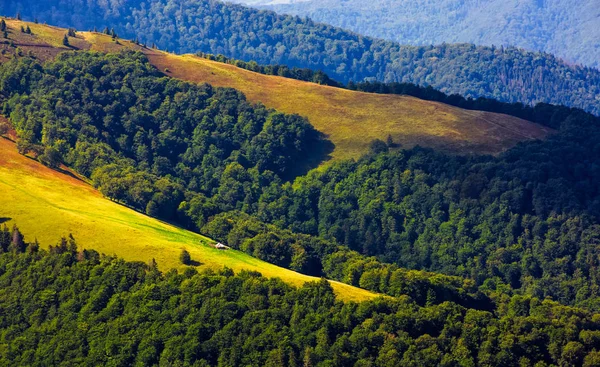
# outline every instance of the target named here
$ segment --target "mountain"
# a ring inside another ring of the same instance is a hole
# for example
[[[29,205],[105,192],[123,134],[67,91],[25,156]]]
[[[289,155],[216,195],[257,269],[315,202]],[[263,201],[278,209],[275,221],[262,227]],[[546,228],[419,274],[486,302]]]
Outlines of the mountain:
[[[391,296],[408,295],[420,304],[451,302],[491,310],[488,294],[520,292],[536,297],[559,299],[562,303],[598,309],[600,297],[595,284],[598,201],[598,119],[580,110],[542,104],[533,109],[486,100],[481,105],[531,119],[556,129],[551,131],[516,118],[513,125],[490,127],[494,121],[480,121],[446,130],[418,125],[429,137],[413,140],[428,143],[439,151],[415,147],[402,150],[393,139],[375,140],[349,155],[348,151],[307,174],[303,170],[323,163],[332,144],[324,130],[341,146],[344,140],[337,125],[313,125],[301,116],[279,112],[249,100],[238,90],[197,83],[208,81],[236,86],[288,111],[290,105],[304,106],[286,97],[297,89],[297,99],[316,111],[341,108],[353,119],[362,116],[350,106],[368,98],[379,99],[398,96],[363,93],[252,72],[241,67],[268,72],[266,67],[209,56],[176,56],[98,32],[78,32],[8,19],[8,42],[3,43],[5,61],[0,70],[0,92],[4,99],[3,110],[18,133],[18,151],[30,154],[49,167],[57,167],[62,162],[89,179],[103,195],[157,218],[179,224],[270,263],[309,275],[323,276]],[[458,156],[442,152],[450,137],[469,137],[482,127],[490,145],[507,134],[489,134],[530,126],[548,136],[543,140],[527,139],[497,156]],[[372,129],[385,134],[389,126],[379,113],[387,108],[384,103],[363,111],[375,117],[363,128],[358,118],[353,137],[359,141]],[[413,98],[396,100],[417,112],[429,105],[434,115],[462,111]],[[476,107],[480,102],[448,96],[440,99]],[[454,116],[460,118],[487,115],[470,109]],[[433,99],[438,91],[411,87]],[[347,160],[354,155],[363,155],[357,160]]]
[[[57,172],[25,156],[18,154],[15,144],[0,137],[0,201],[13,205],[0,205],[0,218],[5,226],[17,224],[27,239],[38,240],[45,246],[57,243],[61,236],[72,235],[88,249],[118,256],[127,260],[149,262],[154,258],[162,270],[179,269],[183,267],[179,259],[182,249],[187,250],[200,269],[221,269],[225,266],[238,272],[242,270],[258,271],[267,277],[277,277],[290,284],[299,285],[319,279],[297,273],[268,263],[234,250],[226,251],[217,250],[211,245],[216,243],[208,238],[149,217],[107,199],[90,185],[68,170]],[[373,293],[333,281],[332,286],[339,298],[345,300],[363,300],[375,297]]]
[[[378,0],[366,2],[358,0],[305,0],[301,1],[237,0],[236,2],[271,10],[281,13],[302,16],[343,28],[368,36],[392,40],[402,44],[421,45],[448,43],[473,43],[479,45],[514,46],[553,54],[570,62],[600,68],[600,11],[595,0],[576,1],[568,0],[535,1],[467,0],[422,1],[412,0]]]
[[[229,88],[214,88],[207,84],[193,84],[163,76],[138,49],[161,61],[162,70],[171,68],[176,72],[188,63],[187,57],[175,56],[99,33],[78,32],[64,40],[69,30],[7,19],[8,43],[3,44],[0,62],[0,88],[4,99],[3,110],[11,119],[0,118],[0,132],[18,140],[16,145],[0,139],[0,200],[18,204],[1,207],[0,214],[3,223],[17,222],[25,236],[49,243],[68,232],[94,249],[132,260],[147,262],[155,258],[163,269],[182,268],[176,256],[185,248],[200,268],[214,269],[225,266],[235,270],[259,271],[266,276],[276,276],[296,286],[315,279],[274,265],[278,263],[306,274],[324,275],[317,254],[335,256],[344,251],[335,244],[290,235],[277,228],[278,236],[295,241],[294,246],[281,247],[276,256],[270,249],[255,245],[248,248],[232,241],[231,245],[245,252],[219,251],[209,246],[210,239],[146,216],[142,212],[193,229],[203,226],[220,206],[239,209],[242,198],[253,206],[252,197],[269,187],[281,184],[273,163],[280,162],[284,167],[301,165],[310,153],[286,163],[285,153],[308,143],[313,151],[323,142],[302,118],[265,109],[260,103],[249,104],[239,92]],[[463,299],[462,279],[403,269],[399,279],[440,288],[453,299]],[[235,80],[255,74],[242,69],[198,58],[197,71],[208,70],[212,76],[220,64]],[[340,299],[362,300],[373,296],[371,292],[335,282],[333,286]],[[274,94],[280,90],[269,85],[267,76],[258,74],[253,83],[264,83],[263,93]],[[303,89],[315,84],[291,80]],[[265,149],[256,154],[253,145],[265,145]],[[367,96],[363,93],[340,90],[344,93]],[[218,198],[214,206],[206,201]],[[195,159],[194,167],[184,167]],[[221,84],[231,80],[222,76]],[[264,164],[256,161],[269,157]],[[527,127],[536,125],[523,121]]]
[[[0,102],[0,248],[0,365],[316,366],[596,366],[600,360],[600,290],[598,283],[600,248],[600,118],[579,109],[543,104],[531,107],[485,99],[472,100],[409,84],[353,83],[343,90],[323,73],[279,65],[268,66],[205,54],[178,56],[120,38],[115,31],[86,32],[0,18]],[[359,145],[390,130],[406,144],[422,142],[431,147],[399,146],[392,136]],[[494,155],[468,154],[471,141],[496,150]],[[217,241],[228,244],[228,251],[211,247]],[[316,124],[292,111],[304,111]]]
[[[264,75],[229,64],[191,55],[175,55],[148,48],[144,48],[127,41],[112,42],[111,37],[91,32],[78,32],[78,38],[71,38],[72,46],[83,50],[114,51],[131,48],[143,52],[151,64],[169,76],[197,83],[209,83],[214,86],[235,88],[243,93],[247,99],[289,114],[297,114],[307,118],[309,123],[333,143],[333,149],[328,153],[333,160],[359,157],[369,151],[369,144],[376,139],[385,141],[389,135],[396,143],[408,148],[417,145],[439,149],[446,152],[464,154],[497,154],[510,148],[522,141],[530,139],[543,139],[554,130],[510,115],[457,108],[449,105],[400,95],[382,95],[352,91],[271,75]],[[7,56],[17,48],[44,59],[70,49],[60,43],[66,30],[38,24],[9,20],[7,24],[12,30],[10,38],[15,47],[1,46]],[[29,35],[18,32],[21,25],[30,27],[34,34]]]
[[[403,46],[398,43],[365,37],[348,31],[301,18],[276,14],[212,0],[197,0],[182,2],[170,0],[131,0],[109,3],[102,1],[81,3],[73,0],[51,5],[41,1],[12,1],[0,3],[0,13],[9,14],[21,13],[24,17],[54,24],[86,30],[108,26],[127,38],[139,37],[150,44],[155,43],[162,49],[174,50],[181,53],[199,51],[216,54],[220,53],[230,57],[247,61],[254,60],[261,64],[278,64],[322,70],[335,79],[344,82],[374,78],[381,81],[411,82],[420,85],[430,85],[449,94],[457,93],[467,97],[485,96],[508,102],[521,102],[529,104],[544,102],[582,108],[589,112],[600,113],[600,70],[571,65],[547,53],[531,52],[515,48],[484,47],[466,44],[430,46]]]

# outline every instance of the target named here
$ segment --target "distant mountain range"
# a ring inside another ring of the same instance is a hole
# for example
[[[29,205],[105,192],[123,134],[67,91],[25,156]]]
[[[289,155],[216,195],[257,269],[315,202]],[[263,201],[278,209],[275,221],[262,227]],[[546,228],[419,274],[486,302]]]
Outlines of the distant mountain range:
[[[473,43],[478,45],[515,46],[537,51],[549,52],[568,61],[598,68],[600,64],[600,3],[596,0],[538,0],[534,1],[506,0],[375,0],[371,1],[355,0],[235,0],[233,1],[294,15],[305,16],[366,35],[413,45],[426,45],[444,43]]]
[[[432,46],[404,46],[395,42],[365,37],[343,29],[304,19],[212,0],[190,0],[185,2],[170,0],[124,0],[117,2],[91,0],[83,4],[77,0],[66,0],[53,4],[39,0],[25,2],[12,0],[0,4],[0,14],[15,15],[18,11],[26,19],[81,29],[114,28],[120,36],[128,38],[138,37],[149,44],[156,43],[160,48],[183,53],[203,52],[224,55],[246,61],[254,60],[261,64],[282,64],[324,71],[336,80],[343,82],[374,79],[387,82],[408,82],[433,87],[449,94],[457,93],[467,97],[490,97],[506,102],[521,102],[529,104],[544,102],[581,108],[600,115],[600,73],[597,69],[574,66],[546,53],[524,51],[516,48],[488,47],[463,44]]]

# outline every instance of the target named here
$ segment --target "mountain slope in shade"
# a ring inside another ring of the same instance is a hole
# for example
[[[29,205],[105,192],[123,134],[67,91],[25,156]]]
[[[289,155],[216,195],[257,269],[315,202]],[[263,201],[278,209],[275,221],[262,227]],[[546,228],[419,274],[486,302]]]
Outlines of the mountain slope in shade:
[[[456,43],[464,42],[490,46],[495,45],[515,46],[554,54],[569,61],[598,68],[600,64],[600,6],[596,0],[557,0],[539,1],[499,0],[376,0],[367,2],[359,0],[289,0],[280,2],[268,0],[234,0],[234,1],[283,13],[310,17],[315,20],[344,28],[369,36],[387,39],[407,44],[418,45],[438,44],[443,42]]]

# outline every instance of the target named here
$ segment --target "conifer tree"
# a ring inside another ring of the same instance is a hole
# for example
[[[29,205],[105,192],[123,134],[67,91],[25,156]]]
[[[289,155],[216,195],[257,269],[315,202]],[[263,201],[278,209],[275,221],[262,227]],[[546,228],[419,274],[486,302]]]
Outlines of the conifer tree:
[[[20,27],[21,33],[25,33],[25,28],[22,26]]]
[[[19,11],[16,16],[16,19],[20,21],[21,19],[22,21],[21,16],[20,12]]]
[[[15,252],[20,253],[24,252],[26,246],[24,241],[24,237],[17,227],[13,226],[11,243],[10,245],[10,249]]]
[[[29,26],[28,24],[25,30],[25,33],[30,34],[32,34],[32,32]]]
[[[180,262],[185,265],[190,265],[191,263],[191,257],[188,251],[184,249],[183,249],[180,255]]]
[[[40,23],[38,21],[38,18],[34,18],[34,23],[36,24]]]
[[[5,21],[3,18],[0,22],[0,31],[2,31],[3,32],[7,30],[7,26]]]
[[[64,46],[65,46],[69,47],[70,45],[69,40],[67,35],[65,34],[62,42]]]

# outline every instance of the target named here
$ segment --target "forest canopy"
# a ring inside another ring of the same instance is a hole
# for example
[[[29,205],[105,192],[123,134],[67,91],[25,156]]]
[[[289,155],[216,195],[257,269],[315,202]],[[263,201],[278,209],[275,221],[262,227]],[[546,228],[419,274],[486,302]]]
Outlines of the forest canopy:
[[[599,364],[600,315],[547,300],[518,296],[501,299],[495,312],[476,310],[449,302],[422,307],[414,303],[409,297],[383,298],[357,303],[337,301],[329,282],[323,280],[295,288],[277,279],[268,279],[255,272],[234,273],[227,268],[198,272],[191,267],[178,274],[174,269],[165,274],[158,271],[155,263],[128,262],[87,250],[79,250],[73,237],[64,238],[47,250],[41,250],[36,242],[28,243],[16,227],[9,229],[5,226],[0,232],[0,343],[0,360],[11,365],[36,365],[79,364],[87,365],[278,366],[495,366],[534,365],[595,366]]]

